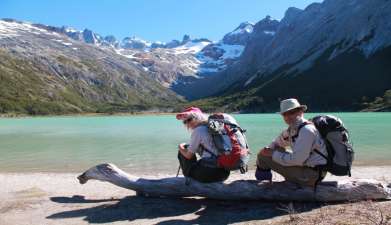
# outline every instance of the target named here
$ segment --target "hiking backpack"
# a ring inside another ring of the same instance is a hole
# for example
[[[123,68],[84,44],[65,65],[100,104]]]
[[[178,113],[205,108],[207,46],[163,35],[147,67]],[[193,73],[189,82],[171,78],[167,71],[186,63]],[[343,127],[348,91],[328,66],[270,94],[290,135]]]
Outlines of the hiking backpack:
[[[213,154],[216,158],[217,166],[229,170],[239,170],[244,174],[247,170],[247,164],[249,160],[249,149],[245,135],[244,136],[245,131],[241,128],[233,117],[227,114],[221,113],[209,115],[208,122],[208,131],[212,138],[214,144],[218,151],[218,155]]]
[[[354,159],[354,151],[351,143],[349,140],[349,134],[346,128],[345,128],[341,119],[331,115],[322,115],[314,117],[310,120],[315,126],[318,131],[325,142],[327,151],[327,156],[315,149],[314,151],[319,154],[327,160],[327,163],[324,167],[324,169],[334,175],[339,176],[351,176],[351,169],[352,163]]]

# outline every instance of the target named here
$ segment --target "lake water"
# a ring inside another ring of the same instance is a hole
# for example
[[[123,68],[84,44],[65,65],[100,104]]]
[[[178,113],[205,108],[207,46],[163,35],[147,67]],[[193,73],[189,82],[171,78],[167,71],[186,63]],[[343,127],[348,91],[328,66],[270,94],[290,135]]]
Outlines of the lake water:
[[[146,116],[123,116],[59,117],[11,118],[0,118],[0,172],[80,172],[96,164],[104,162],[112,162],[127,171],[137,174],[150,174],[155,173],[176,174],[177,166],[177,144],[188,140],[190,134],[180,122],[176,120],[174,115],[150,115]],[[350,131],[356,154],[355,165],[391,165],[391,113],[332,113],[342,118],[346,126]],[[243,128],[247,129],[247,135],[250,147],[253,153],[250,166],[254,167],[256,154],[260,148],[268,144],[285,126],[279,114],[243,114],[234,116]],[[307,113],[307,118],[317,115]]]

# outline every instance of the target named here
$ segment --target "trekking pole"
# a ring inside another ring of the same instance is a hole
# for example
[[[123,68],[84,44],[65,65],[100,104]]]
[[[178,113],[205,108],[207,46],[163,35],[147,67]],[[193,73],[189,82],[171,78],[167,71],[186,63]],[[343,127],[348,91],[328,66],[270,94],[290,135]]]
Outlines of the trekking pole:
[[[181,166],[179,164],[178,170],[176,176],[177,177],[178,177],[180,172]]]

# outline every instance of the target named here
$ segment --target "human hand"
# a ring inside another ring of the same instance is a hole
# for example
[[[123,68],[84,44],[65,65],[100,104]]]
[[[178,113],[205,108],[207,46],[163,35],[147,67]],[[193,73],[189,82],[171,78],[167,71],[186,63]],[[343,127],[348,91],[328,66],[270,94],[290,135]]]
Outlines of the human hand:
[[[181,143],[178,145],[178,149],[181,150],[182,150],[186,149],[186,145],[188,144],[185,143]]]
[[[264,147],[264,148],[260,150],[259,154],[263,155],[261,156],[272,157],[273,151],[273,150],[268,147]]]

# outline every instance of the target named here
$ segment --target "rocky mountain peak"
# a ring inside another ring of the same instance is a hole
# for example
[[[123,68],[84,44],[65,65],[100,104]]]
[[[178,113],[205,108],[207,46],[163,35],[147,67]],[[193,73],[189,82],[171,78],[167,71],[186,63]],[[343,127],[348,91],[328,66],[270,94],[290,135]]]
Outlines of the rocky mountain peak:
[[[134,37],[127,37],[122,40],[121,47],[125,49],[137,49],[142,50],[147,48],[151,46],[151,43],[137,37],[133,36]]]
[[[301,14],[304,11],[300,9],[295,7],[289,7],[286,11],[284,17],[281,21],[282,22],[288,23],[293,20]]]
[[[190,36],[186,34],[187,35],[184,35],[182,39],[182,43],[180,44],[185,44],[190,41],[191,41],[191,37]]]
[[[266,16],[266,17],[255,24],[253,29],[253,33],[255,33],[251,36],[255,37],[253,36],[266,35],[264,34],[273,36],[276,32],[280,23],[279,21],[274,19],[270,16]]]
[[[91,30],[88,29],[84,29],[83,32],[83,38],[86,43],[95,44],[99,43],[101,38],[100,37],[100,36],[96,34]]]
[[[250,36],[253,31],[254,26],[252,23],[248,22],[243,22],[235,29],[231,32],[227,34],[224,36],[222,41],[224,44],[235,45],[245,45],[247,42]]]

